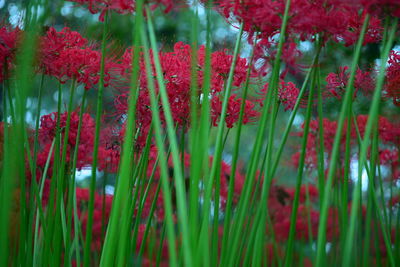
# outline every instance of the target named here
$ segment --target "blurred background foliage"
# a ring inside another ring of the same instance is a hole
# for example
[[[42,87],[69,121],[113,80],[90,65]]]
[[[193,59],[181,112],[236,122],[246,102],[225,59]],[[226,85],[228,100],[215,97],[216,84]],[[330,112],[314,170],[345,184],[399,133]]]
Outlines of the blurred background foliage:
[[[45,22],[45,26],[51,26],[59,30],[66,26],[78,32],[95,44],[100,44],[103,23],[99,21],[99,14],[93,15],[86,8],[80,7],[75,3],[58,0],[49,1],[51,13]],[[171,51],[174,44],[179,41],[190,43],[191,38],[192,20],[194,9],[189,1],[187,5],[174,9],[169,14],[164,14],[163,9],[157,8],[154,13],[155,26],[160,49],[164,51]],[[112,13],[109,21],[108,48],[108,55],[112,55],[118,58],[132,42],[132,28],[131,16]],[[325,79],[328,73],[338,71],[340,67],[350,65],[354,47],[345,47],[339,43],[328,42],[323,50],[320,63],[321,71],[321,87],[325,87]],[[211,21],[212,43],[213,51],[224,49],[232,51],[238,30],[233,21],[229,22],[219,13],[212,11]],[[3,25],[21,26],[24,1],[18,0],[0,0],[0,20]],[[277,173],[277,177],[285,177],[282,181],[294,183],[295,169],[290,167],[292,154],[297,150],[301,139],[293,134],[289,139],[285,152],[281,161],[281,166]],[[58,82],[51,78],[46,77],[41,115],[47,114],[56,110]],[[380,46],[376,44],[369,44],[363,48],[359,67],[364,70],[376,69],[379,56]],[[243,127],[240,159],[244,168],[250,153],[257,125],[250,124]],[[298,42],[298,46],[303,55],[298,63],[303,66],[309,65],[315,53],[314,44],[308,41]],[[325,99],[323,108],[324,116],[332,120],[337,119],[341,101],[335,98]],[[281,136],[285,128],[290,112],[284,112],[282,106],[279,114],[276,132],[275,145],[279,145]],[[205,44],[206,28],[206,17],[204,7],[199,6],[199,45]],[[37,112],[37,96],[34,90],[28,101],[28,107],[27,122],[32,125]],[[370,104],[369,99],[360,95],[354,101],[355,114],[367,114]],[[387,99],[381,106],[381,114],[393,118],[399,114],[399,109],[393,105],[391,101]],[[104,102],[104,110],[112,112],[113,97],[118,92],[118,88],[106,88]],[[235,133],[235,129],[231,129],[224,153],[224,158],[228,163],[231,158]],[[87,111],[94,113],[97,94],[96,90],[89,90]],[[300,71],[294,75],[290,74],[286,77],[286,81],[291,81],[300,87],[306,73]],[[268,75],[259,81],[252,82],[251,95],[256,96],[267,79]],[[301,130],[303,119],[304,110],[300,110],[296,118],[292,131],[296,132]],[[251,47],[247,41],[248,36],[245,34],[242,41],[243,45],[241,54],[244,58],[249,56]],[[63,102],[65,108],[68,97],[68,84],[64,84]],[[75,98],[76,107],[82,94],[83,88],[77,90]],[[34,81],[38,86],[40,77],[35,77]],[[317,111],[314,107],[314,118],[317,118]]]

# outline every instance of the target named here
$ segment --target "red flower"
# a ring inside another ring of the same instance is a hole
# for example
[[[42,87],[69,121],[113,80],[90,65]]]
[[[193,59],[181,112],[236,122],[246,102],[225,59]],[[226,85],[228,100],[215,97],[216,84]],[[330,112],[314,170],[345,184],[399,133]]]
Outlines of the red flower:
[[[278,97],[280,102],[284,105],[285,109],[285,111],[290,109],[292,111],[298,98],[299,93],[299,89],[291,82],[286,83],[282,82],[281,81],[281,85],[278,91]]]
[[[372,14],[377,15],[384,17],[386,15],[390,15],[396,17],[400,17],[400,4],[398,0],[360,0],[361,4],[363,5],[366,10]]]
[[[5,75],[9,75],[10,72],[13,67],[12,62],[14,58],[18,43],[22,32],[19,28],[11,29],[5,26],[0,28],[0,83],[4,79],[9,77],[5,77]]]
[[[241,104],[243,100],[239,98],[237,100],[235,95],[231,95],[229,99],[226,113],[226,117],[225,121],[228,128],[232,128],[239,119],[240,111]],[[213,125],[216,126],[218,125],[218,121],[221,115],[222,109],[222,102],[218,96],[214,96],[211,100],[211,116]],[[244,115],[243,120],[243,125],[255,120],[259,116],[259,112],[255,111],[255,104],[249,101],[250,100],[245,100],[245,106],[243,111]]]
[[[158,52],[163,73],[163,76],[174,123],[186,130],[190,127],[191,109],[191,89],[192,49],[189,45],[179,42],[174,45],[174,50],[171,52]],[[211,103],[211,113],[213,125],[217,125],[220,117],[222,105],[221,97],[224,93],[224,87],[229,74],[233,58],[225,50],[211,53],[211,91],[209,96]],[[142,54],[140,54],[139,63],[140,68],[139,89],[136,112],[136,127],[140,130],[136,145],[139,149],[144,146],[151,123],[152,119],[151,105],[147,83],[147,75]],[[197,94],[195,99],[197,104],[201,104],[204,97],[202,93],[204,71],[205,53],[205,47],[201,46],[197,52],[198,64],[197,66],[198,88]],[[228,108],[228,113],[226,119],[227,127],[232,127],[238,121],[241,102],[243,101],[234,95],[230,97]],[[234,71],[233,82],[234,89],[240,87],[245,81],[248,67],[247,60],[239,57]],[[123,92],[116,97],[114,102],[116,109],[117,120],[125,121],[128,105],[127,106],[129,96],[127,92]],[[125,78],[130,79],[132,67],[132,49],[127,49],[123,55],[119,65],[120,73]],[[255,120],[258,115],[255,103],[247,99],[245,103],[244,118],[243,123],[246,124]],[[165,120],[160,101],[159,106],[161,122],[165,125]],[[154,74],[155,72],[154,62],[151,61],[152,67]],[[156,81],[156,93],[159,91],[158,84]],[[150,51],[151,56],[154,51]]]
[[[282,80],[278,89],[278,99],[281,104],[283,104],[285,111],[288,110],[293,110],[293,109],[298,98],[300,92],[298,88],[296,87],[294,83],[290,82],[286,83]],[[260,94],[264,97],[259,100],[259,101],[263,102],[268,92],[268,90],[269,84],[267,83],[262,87]],[[260,102],[261,106],[264,104]]]
[[[93,46],[88,46],[88,41],[77,32],[73,31],[66,27],[57,32],[52,26],[41,40],[40,63],[40,68],[44,73],[55,77],[62,83],[74,79],[79,83],[85,84],[85,89],[89,89],[95,86],[99,81],[100,77],[101,55],[99,51],[94,50]],[[104,82],[104,86],[108,86],[112,78],[112,72],[116,65],[111,59],[105,58]]]
[[[109,195],[101,195],[95,192],[94,204],[93,223],[91,231],[92,231],[92,238],[91,249],[96,251],[100,251],[104,240],[111,211],[113,197]],[[88,212],[89,194],[90,193],[88,189],[78,188],[76,190],[76,197],[78,212],[78,217],[80,221],[82,229],[82,233],[85,238],[87,231]]]
[[[348,66],[340,67],[338,73],[329,73],[326,79],[327,84],[326,87],[327,91],[336,98],[340,99],[344,93],[349,79],[350,74],[348,72]],[[360,69],[357,69],[356,72],[354,84],[354,97],[359,90],[365,95],[370,95],[375,88],[375,81],[370,72],[366,71],[365,72]]]
[[[302,40],[314,40],[316,35],[320,34],[327,42],[332,36],[334,41],[345,41],[346,46],[355,42],[363,21],[364,15],[359,16],[362,5],[356,1],[320,0],[296,0],[291,2],[287,31],[289,36],[297,36]],[[249,32],[251,37],[256,32],[260,32],[262,38],[267,39],[279,33],[282,22],[282,14],[284,13],[285,1],[265,0],[218,0],[216,8],[228,18],[234,18],[239,21],[243,21],[245,31]],[[366,39],[366,43],[379,41],[381,35],[376,33],[382,29],[375,23],[379,20],[372,19],[369,28],[375,30],[368,30]]]
[[[93,119],[89,114],[85,113],[82,119],[82,125],[78,149],[77,168],[80,169],[91,164],[92,162],[92,156],[94,137],[95,123]],[[38,155],[37,162],[37,166],[44,167],[48,157],[51,146],[56,134],[57,118],[57,112],[52,113],[41,117],[41,123],[39,131],[39,139],[41,147],[41,150]],[[67,145],[66,164],[71,162],[77,139],[78,126],[79,122],[79,114],[76,112],[72,112],[71,115],[70,128]],[[60,115],[60,125],[62,136],[62,144],[63,142],[67,118],[67,112]],[[54,154],[50,159],[50,168],[53,166]],[[51,169],[47,173],[52,174]]]
[[[65,26],[59,33],[55,28],[51,27],[46,33],[40,40],[40,55],[41,67],[44,73],[48,75],[54,75],[52,71],[55,71],[53,67],[53,62],[57,60],[60,56],[61,52],[67,49],[74,48],[82,48],[87,47],[88,41],[84,38],[76,31],[71,31],[71,29]]]
[[[100,21],[104,21],[105,13],[109,10],[114,11],[121,14],[125,14],[132,13],[135,9],[135,0],[69,0],[67,1],[79,3],[78,4],[87,6],[87,7],[92,14],[101,13],[99,19]],[[169,12],[173,7],[175,3],[176,6],[176,1],[172,0],[153,0],[149,1],[154,6],[151,8],[156,8],[157,6],[162,5],[165,7],[165,13]]]
[[[75,79],[79,83],[85,84],[85,89],[90,89],[99,82],[100,76],[101,53],[93,50],[89,48],[82,49],[78,48],[73,48],[62,51],[59,58],[53,62],[52,66],[54,75],[56,77],[63,83],[71,79]],[[111,79],[110,70],[110,65],[106,64],[105,71],[104,82],[106,87]]]
[[[393,98],[393,103],[398,106],[400,106],[400,54],[399,52],[391,51],[390,54],[388,62],[389,65],[387,69],[387,82],[385,88],[385,93],[386,97]]]

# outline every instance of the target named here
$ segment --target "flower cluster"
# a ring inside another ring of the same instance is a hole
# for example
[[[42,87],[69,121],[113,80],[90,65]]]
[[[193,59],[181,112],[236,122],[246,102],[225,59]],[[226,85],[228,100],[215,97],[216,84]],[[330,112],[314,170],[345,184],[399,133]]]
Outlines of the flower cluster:
[[[391,166],[392,170],[392,179],[396,179],[399,174],[399,168],[398,159],[399,155],[398,147],[400,144],[399,134],[400,136],[400,127],[399,123],[389,121],[389,119],[385,117],[379,117],[378,126],[378,135],[379,141],[382,145],[380,148],[380,163],[386,165]],[[319,120],[311,120],[306,153],[306,160],[307,166],[311,169],[315,169],[317,165],[317,158],[319,143]],[[337,128],[337,121],[332,121],[325,118],[323,120],[323,132],[324,150],[328,155],[328,159],[330,159],[332,149]],[[351,136],[351,145],[355,147],[358,143],[360,138],[364,138],[365,129],[368,119],[368,115],[360,115],[356,117],[356,126],[353,122],[351,125],[350,138]],[[344,155],[345,147],[347,121],[345,122],[345,126],[342,132],[341,139],[341,146],[342,156]],[[297,159],[300,153],[296,153],[293,157]],[[298,135],[303,136],[302,131]],[[341,156],[340,161],[345,160]],[[352,154],[356,155],[354,150]],[[297,160],[294,160],[297,166]]]
[[[82,37],[78,32],[72,31],[66,27],[59,31],[51,27],[40,40],[40,71],[46,74],[57,78],[62,84],[69,80],[74,80],[85,85],[85,89],[93,88],[99,81],[100,77],[101,61],[101,53],[93,48],[94,46],[88,44],[88,40]],[[104,81],[104,85],[107,86],[112,78],[112,71],[115,65],[110,58],[105,58]]]
[[[289,110],[293,110],[296,102],[298,98],[300,91],[296,86],[295,84],[291,82],[287,82],[287,83],[282,80],[279,85],[278,90],[278,99],[279,103],[283,105],[285,111]],[[265,98],[267,94],[269,86],[268,82],[267,84],[265,84],[259,94],[263,96],[259,101],[264,101]]]
[[[309,41],[314,42],[317,38],[321,40],[323,45],[330,40],[348,46],[355,44],[359,37],[368,8],[358,1],[318,0],[295,0],[291,2],[286,32],[286,41],[284,46],[282,59],[286,64],[286,70],[282,75],[286,74],[287,71],[298,72],[300,66],[296,62],[300,58],[301,54],[294,40]],[[244,0],[219,0],[215,2],[215,8],[221,13],[230,21],[238,21],[243,23],[244,30],[248,33],[250,43],[254,45],[255,39],[259,40],[255,46],[255,61],[274,58],[276,44],[281,27],[286,1],[280,0]],[[366,34],[364,38],[364,44],[379,42],[382,38],[383,29],[381,19],[377,16],[373,14],[370,18]],[[263,72],[269,65],[265,61],[261,68]]]
[[[57,78],[62,83],[73,80],[84,85],[87,90],[96,86],[100,80],[101,60],[102,55],[99,51],[95,49],[95,45],[90,45],[87,39],[83,38],[81,34],[66,27],[58,31],[54,27],[50,27],[39,39],[39,49],[37,57],[38,65],[37,71],[44,74]],[[13,68],[15,53],[18,47],[20,38],[23,33],[19,28],[11,29],[3,26],[0,30],[0,81],[4,80],[4,75],[9,75]],[[115,70],[117,65],[111,57],[106,57],[104,67],[104,86],[108,86],[115,78]]]
[[[83,114],[81,132],[78,140],[79,114],[75,111],[70,114],[70,127],[68,137],[66,155],[66,163],[69,164],[72,160],[73,155],[77,141],[78,143],[79,141],[76,167],[80,169],[91,164],[92,162],[92,156],[94,137],[95,123],[92,117],[88,113]],[[43,169],[49,156],[50,150],[57,134],[57,119],[58,115],[56,111],[52,113],[41,117],[41,123],[38,136],[41,150],[39,152],[37,160],[37,165]],[[61,144],[63,144],[65,136],[65,129],[67,121],[68,113],[64,111],[60,116]],[[54,158],[54,156],[50,156],[50,170],[52,169]]]
[[[395,0],[359,0],[366,10],[371,13],[374,14],[381,16],[390,15],[396,17],[400,17],[400,5],[399,1]]]
[[[7,78],[13,67],[13,61],[17,48],[18,43],[21,35],[21,31],[19,28],[11,29],[4,26],[0,28],[0,82]]]
[[[235,95],[231,95],[229,99],[226,114],[226,119],[225,119],[227,127],[230,128],[234,127],[234,125],[239,119],[241,105],[243,100],[239,98]],[[244,108],[243,113],[243,124],[246,124],[252,121],[260,115],[255,109],[255,105],[252,101],[245,100]],[[211,114],[212,124],[217,127],[222,110],[222,100],[218,97],[213,97],[211,100]]]
[[[327,85],[326,86],[326,92],[339,99],[340,99],[344,93],[347,86],[350,75],[348,71],[348,66],[340,67],[338,73],[329,73],[326,78]],[[371,95],[371,94],[375,88],[375,80],[371,72],[367,71],[363,71],[357,68],[354,83],[354,97],[359,90],[365,95]]]
[[[387,80],[385,90],[386,97],[391,98],[393,99],[393,103],[398,106],[400,106],[400,54],[399,52],[391,51],[390,54],[388,62],[389,65],[387,69],[387,76],[386,74]]]
[[[291,215],[293,209],[292,204],[294,197],[294,188],[274,185],[271,191],[268,203],[271,219],[273,226],[273,230],[276,236],[276,240],[280,242],[286,242],[289,235]],[[313,207],[318,201],[318,189],[312,185],[302,185],[300,192],[300,199],[295,227],[296,239],[306,241],[310,239],[315,240],[318,232],[319,218],[319,212]],[[327,236],[328,240],[332,240],[336,238],[339,230],[338,223],[338,215],[336,209],[330,208],[327,225]]]
[[[101,195],[95,192],[94,205],[92,232],[92,236],[91,249],[94,251],[101,251],[102,245],[103,244],[111,211],[113,197],[110,195]],[[88,212],[88,206],[90,194],[89,189],[77,188],[76,191],[76,197],[78,214],[77,214],[81,225],[82,233],[85,238],[87,230]],[[74,234],[73,230],[71,234]]]
[[[99,21],[104,21],[104,17],[107,11],[114,11],[121,14],[126,14],[134,12],[135,8],[135,0],[69,0],[70,2],[74,2],[87,7],[89,11],[93,14],[100,13]],[[167,13],[173,8],[177,1],[171,0],[151,0],[148,2],[154,6],[151,8],[156,8],[157,6],[162,5],[165,7],[165,13]]]
[[[159,52],[159,56],[164,78],[166,91],[168,96],[173,119],[175,124],[186,129],[190,126],[191,90],[191,56],[192,50],[190,46],[181,42],[176,43],[172,52]],[[211,88],[209,97],[211,105],[211,117],[213,125],[217,126],[221,114],[222,106],[222,98],[224,94],[224,87],[228,77],[233,57],[224,51],[218,51],[211,54]],[[140,88],[137,103],[137,128],[141,128],[140,141],[145,141],[152,119],[150,107],[150,100],[147,82],[147,75],[145,71],[144,59],[140,57]],[[229,99],[226,119],[225,122],[228,128],[232,128],[239,118],[240,107],[243,100],[236,95],[238,94],[232,94]],[[198,86],[199,90],[196,94],[196,103],[200,104],[203,97],[201,91],[204,81],[204,70],[205,48],[201,46],[197,52],[198,64],[197,68]],[[246,60],[242,58],[238,58],[234,73],[233,84],[235,88],[242,86],[245,82],[248,65]],[[132,49],[127,49],[122,57],[120,65],[121,71],[121,75],[129,79],[131,74],[132,64]],[[242,123],[246,124],[255,120],[258,116],[256,101],[245,100],[244,118]],[[115,98],[115,105],[117,112],[119,118],[125,116],[127,112],[129,94],[124,92]],[[161,114],[162,123],[165,124],[163,112]],[[137,146],[141,147],[145,144],[139,142]],[[159,91],[158,84],[156,90]],[[150,54],[155,53],[152,50]],[[154,61],[152,64],[154,70]],[[161,108],[161,101],[159,105]]]
[[[347,45],[351,45],[357,40],[365,15],[364,13],[359,13],[362,6],[354,1],[320,0],[297,0],[291,2],[287,31],[290,36],[297,36],[302,40],[309,40],[313,41],[317,34],[321,34],[325,41],[331,38],[335,41],[343,42]],[[227,18],[234,17],[238,20],[244,22],[244,29],[251,34],[259,31],[262,37],[267,39],[279,33],[285,6],[285,1],[260,0],[254,1],[241,1],[237,0],[233,1],[218,0],[218,8]],[[376,42],[380,40],[382,28],[379,19],[372,17],[370,23],[365,42]]]

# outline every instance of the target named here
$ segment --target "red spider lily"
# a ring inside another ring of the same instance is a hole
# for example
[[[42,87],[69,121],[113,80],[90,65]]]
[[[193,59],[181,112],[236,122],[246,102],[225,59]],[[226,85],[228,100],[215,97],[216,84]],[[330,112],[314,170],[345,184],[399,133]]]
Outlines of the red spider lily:
[[[344,41],[346,45],[353,44],[356,40],[364,18],[359,12],[363,7],[355,1],[325,0],[296,0],[291,2],[287,30],[290,36],[297,36],[302,40],[314,40],[317,34],[321,34],[324,40],[328,40],[333,37],[333,41]],[[279,33],[285,6],[285,1],[260,0],[252,1],[248,0],[244,1],[234,0],[236,1],[218,0],[217,7],[227,18],[232,17],[236,18],[244,23],[244,29],[252,35],[255,32],[259,32],[263,38],[271,37]],[[380,33],[382,29],[377,20],[373,19],[373,23],[370,24],[367,34],[366,42],[375,42],[379,41],[381,37]]]
[[[284,83],[286,82],[282,81],[281,80],[278,90],[278,101],[284,106],[284,110],[293,110],[295,104],[298,98],[300,90],[295,86],[295,84],[291,82]],[[261,91],[261,95],[266,96],[268,91],[268,87],[269,85],[268,83],[263,86],[263,87]],[[264,102],[263,98],[261,101]]]
[[[19,28],[11,29],[5,26],[0,28],[0,82],[9,77],[4,77],[9,75],[14,65],[12,64],[22,32]]]
[[[399,1],[395,0],[359,0],[368,12],[381,16],[385,16],[387,14],[396,17],[400,17],[400,5]]]
[[[62,84],[69,80],[76,80],[76,82],[84,84],[86,89],[92,88],[99,82],[101,65],[101,53],[88,44],[87,39],[83,38],[78,32],[72,31],[66,27],[58,32],[52,26],[41,39],[40,44],[40,69],[45,74],[56,77]],[[104,81],[104,86],[108,86],[114,77],[113,72],[117,65],[109,58],[105,58]]]
[[[190,127],[191,83],[191,56],[192,50],[190,46],[181,42],[174,44],[174,50],[171,52],[159,52],[159,56],[167,93],[174,122],[179,126],[186,129]],[[222,108],[222,98],[226,81],[228,77],[232,62],[233,56],[227,54],[226,51],[218,51],[211,54],[211,91],[209,96],[211,103],[211,117],[214,127],[218,124]],[[140,129],[139,140],[136,145],[140,148],[144,145],[152,118],[150,107],[150,100],[147,85],[147,74],[145,71],[144,61],[141,55],[140,62],[140,77],[139,82],[140,88],[137,103],[136,120],[136,127]],[[232,128],[239,118],[240,105],[243,101],[234,94],[229,98],[228,107],[228,111],[225,122],[229,128]],[[246,60],[242,58],[238,58],[234,73],[233,84],[235,88],[244,84],[247,72],[248,65]],[[201,89],[203,84],[205,49],[202,45],[197,52],[198,60],[197,73],[199,90],[196,97],[197,103],[200,104],[202,100]],[[122,57],[120,64],[120,74],[129,80],[132,67],[132,49],[127,49]],[[123,93],[116,97],[114,102],[117,112],[118,120],[127,113],[128,93]],[[256,110],[256,103],[246,99],[243,124],[255,121],[259,114]],[[160,116],[163,124],[165,124],[163,113],[161,111]],[[150,54],[155,53],[150,50]],[[153,61],[153,70],[155,69]]]
[[[340,67],[338,73],[329,73],[326,78],[327,86],[326,84],[326,89],[330,94],[339,99],[341,98],[345,91],[350,75],[348,71],[349,70],[348,65],[344,67]],[[365,72],[360,69],[357,69],[355,77],[354,86],[354,96],[356,96],[357,92],[360,91],[365,95],[370,95],[375,88],[375,80],[371,72],[365,71]]]
[[[400,144],[399,133],[400,125],[395,122],[390,122],[388,118],[384,117],[379,117],[378,124],[378,136],[381,143],[386,146],[391,147],[391,149],[395,148]],[[311,170],[317,167],[317,150],[319,142],[319,124],[318,120],[312,120],[310,123],[310,130],[308,135],[308,139],[306,157],[306,163]],[[324,149],[329,159],[331,153],[337,128],[337,121],[332,121],[325,118],[323,119],[324,143]],[[368,119],[368,115],[360,115],[356,117],[358,131],[362,139],[365,133],[365,129]],[[351,144],[358,144],[358,134],[354,124],[352,122],[351,135]],[[345,151],[346,127],[344,128],[341,135],[341,151]],[[295,154],[294,163],[297,167],[297,162],[296,158],[299,156],[299,152]],[[302,131],[297,135],[302,136]],[[384,160],[385,156],[381,159]],[[344,160],[341,157],[340,160]]]
[[[79,4],[87,7],[92,14],[100,13],[99,21],[104,21],[104,17],[107,11],[114,11],[121,14],[126,14],[134,12],[135,8],[135,0],[68,0],[71,2],[75,2]],[[150,0],[148,4],[151,4],[153,9],[161,5],[165,7],[164,13],[167,13],[175,6],[178,4],[183,5],[183,1],[169,0]]]
[[[386,97],[391,98],[393,98],[393,103],[398,106],[400,106],[400,54],[399,52],[391,51],[390,54],[388,62],[389,65],[387,69],[387,81],[385,89],[385,93]]]
[[[94,138],[95,121],[89,114],[85,113],[83,116],[82,128],[79,140],[77,166],[77,168],[80,169],[91,164]],[[39,143],[41,147],[37,159],[37,166],[44,168],[50,151],[51,144],[56,136],[57,116],[57,112],[52,113],[41,117],[41,123],[39,131]],[[78,126],[79,122],[79,114],[75,111],[71,113],[70,129],[68,137],[66,157],[66,162],[67,164],[71,162],[77,139]],[[67,112],[60,115],[60,124],[62,139],[64,139],[65,130],[67,118]],[[52,173],[51,169],[52,169],[54,158],[51,156],[50,161],[49,173]]]

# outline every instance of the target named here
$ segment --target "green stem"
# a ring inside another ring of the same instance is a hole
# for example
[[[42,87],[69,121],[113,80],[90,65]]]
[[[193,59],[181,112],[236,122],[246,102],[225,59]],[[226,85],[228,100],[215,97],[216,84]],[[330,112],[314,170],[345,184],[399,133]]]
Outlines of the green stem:
[[[75,182],[76,174],[76,168],[78,156],[79,144],[81,133],[82,126],[83,120],[82,122],[84,112],[84,108],[86,99],[87,91],[85,88],[82,97],[79,118],[77,133],[76,137],[73,157],[72,166],[71,171],[72,169],[72,178],[69,184],[68,196],[67,201],[67,231],[66,240],[65,251],[69,253],[71,245],[70,243],[72,222],[73,206],[73,199],[76,194],[75,189],[76,191],[76,180]],[[64,259],[65,263],[65,266],[70,266],[71,262],[71,259],[66,252],[66,254]],[[78,238],[78,232],[74,232],[75,237],[73,238]],[[74,218],[74,224],[78,219],[79,218]],[[79,254],[79,250],[75,253]]]
[[[98,158],[99,139],[100,135],[101,117],[102,112],[103,98],[105,62],[106,51],[107,31],[109,25],[108,20],[108,15],[106,12],[105,16],[105,20],[103,25],[103,29],[101,47],[101,52],[100,75],[97,99],[96,120],[95,135],[93,147],[93,160],[91,168],[92,172],[90,183],[90,193],[88,207],[88,218],[86,228],[86,236],[84,250],[84,267],[90,267],[90,250],[92,238],[93,213],[94,211],[94,198],[95,194],[96,178]]]
[[[350,223],[345,245],[344,252],[343,263],[346,267],[350,262],[352,249],[352,245],[354,240],[357,212],[358,212],[360,197],[360,190],[358,190],[361,183],[364,166],[366,162],[366,157],[373,125],[377,122],[382,88],[384,83],[386,66],[387,59],[394,40],[397,27],[397,19],[396,19],[389,32],[387,43],[385,43],[381,59],[380,71],[378,75],[376,87],[374,93],[370,110],[361,147],[359,159],[358,177],[357,184],[353,191],[353,199],[350,218]],[[384,239],[388,249],[387,251],[390,265],[395,266],[394,260],[390,245],[388,243],[387,235],[385,230],[383,230]]]
[[[312,108],[314,92],[314,89],[318,73],[318,71],[314,70],[313,77],[311,84],[308,101],[306,113],[301,151],[297,176],[295,193],[292,206],[292,211],[290,221],[290,226],[288,239],[286,251],[285,256],[284,266],[291,266],[293,258],[293,248],[294,244],[295,230],[297,219],[297,214],[299,203],[301,184],[302,184],[305,160],[307,149],[308,137],[310,125]]]
[[[153,23],[150,15],[147,18],[150,41],[151,46],[153,51],[152,56],[153,56],[156,73],[156,76],[159,88],[159,93],[161,96],[161,100],[166,122],[168,138],[170,144],[173,164],[177,203],[179,226],[182,233],[183,257],[184,255],[185,266],[192,267],[192,255],[190,243],[190,238],[188,224],[188,220],[184,181],[181,170],[182,170],[179,154],[179,150],[172,116],[168,97],[165,86],[163,74],[159,57],[153,25]],[[150,9],[146,6],[146,13],[151,14]]]
[[[129,186],[131,167],[134,164],[130,158],[136,125],[136,106],[138,95],[140,90],[138,80],[140,72],[139,73],[140,47],[140,29],[143,22],[143,1],[141,0],[136,1],[136,12],[135,21],[132,33],[133,38],[132,71],[130,89],[130,96],[128,106],[128,113],[126,127],[127,127],[124,142],[120,167],[119,177],[114,200],[107,231],[100,263],[101,266],[111,266],[114,259],[114,254],[117,250],[117,243],[120,238],[119,228],[121,224],[127,223],[130,219],[127,214],[122,214],[122,211],[127,204],[125,203],[128,196],[130,194],[128,190]],[[123,238],[129,233],[121,233]]]
[[[143,26],[140,30],[144,54],[145,64],[147,76],[147,83],[150,95],[152,115],[153,116],[152,121],[155,132],[155,137],[158,150],[159,159],[159,164],[161,172],[161,180],[164,199],[165,218],[169,252],[169,260],[171,266],[177,266],[177,258],[175,244],[175,232],[173,226],[172,211],[171,194],[169,186],[169,179],[167,161],[165,153],[164,143],[162,139],[162,133],[161,122],[158,108],[158,103],[155,92],[155,86],[153,76],[148,48],[148,42],[144,27]],[[180,171],[180,167],[174,174],[179,175]]]
[[[250,80],[251,68],[250,66],[253,64],[254,54],[254,49],[252,49],[248,68],[246,76],[246,80],[243,91],[242,96],[242,101],[240,109],[238,124],[235,137],[233,157],[231,167],[231,171],[229,179],[229,183],[228,196],[225,210],[224,227],[222,246],[221,253],[221,259],[225,257],[225,253],[227,252],[229,229],[230,229],[232,208],[233,195],[234,193],[235,177],[239,152],[240,143],[244,114],[244,110],[246,102]],[[255,38],[254,45],[257,41],[257,35]]]
[[[346,91],[342,105],[340,114],[336,133],[332,150],[331,159],[329,163],[329,169],[326,183],[325,184],[324,195],[320,211],[320,221],[318,229],[317,249],[316,266],[323,266],[324,264],[326,252],[326,230],[327,220],[330,198],[331,187],[336,167],[339,154],[339,150],[344,122],[352,101],[354,86],[355,75],[359,58],[360,58],[361,50],[367,28],[369,21],[369,14],[365,18],[355,51],[352,63],[350,75],[346,89]]]
[[[76,87],[76,80],[74,79],[71,83],[69,100],[67,110],[67,117],[65,125],[64,133],[62,137],[63,144],[62,148],[61,161],[57,178],[56,199],[56,213],[55,215],[54,242],[53,246],[54,250],[53,264],[58,264],[60,261],[62,244],[61,243],[61,228],[65,226],[63,213],[66,211],[60,207],[63,207],[66,175],[69,177],[70,164],[66,162],[66,157],[67,153],[70,128],[71,116],[73,104],[73,100]],[[64,174],[67,170],[67,175]],[[69,180],[66,181],[69,182]]]

